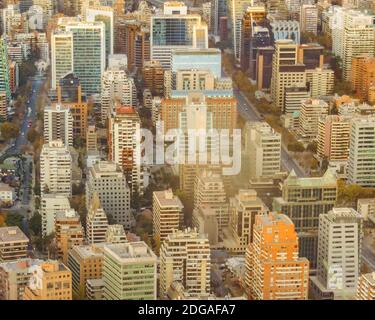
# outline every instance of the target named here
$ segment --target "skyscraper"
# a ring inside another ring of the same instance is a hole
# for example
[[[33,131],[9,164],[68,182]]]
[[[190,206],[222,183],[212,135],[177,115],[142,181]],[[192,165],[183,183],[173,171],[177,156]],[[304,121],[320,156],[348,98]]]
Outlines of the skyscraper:
[[[101,243],[106,241],[106,234],[108,227],[108,219],[105,212],[101,206],[99,197],[98,193],[94,193],[91,201],[91,205],[88,212],[86,219],[86,237],[87,243],[92,244],[97,243]]]
[[[255,216],[255,222],[253,228],[253,241],[249,246],[246,253],[246,275],[245,282],[249,290],[249,297],[255,300],[307,300],[309,280],[309,261],[305,258],[300,258],[298,254],[298,237],[292,221],[285,215],[271,212],[268,214]]]

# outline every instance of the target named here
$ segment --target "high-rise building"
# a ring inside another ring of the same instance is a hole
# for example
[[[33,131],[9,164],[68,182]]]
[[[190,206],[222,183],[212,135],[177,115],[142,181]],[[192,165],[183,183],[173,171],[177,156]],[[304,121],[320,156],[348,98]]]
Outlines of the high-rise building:
[[[183,206],[179,198],[173,194],[172,189],[161,191],[153,191],[153,231],[155,239],[162,241],[166,239],[169,234],[173,233],[174,230],[178,230],[181,228],[183,221]]]
[[[229,225],[228,229],[224,230],[224,246],[229,252],[237,254],[244,254],[248,245],[252,242],[253,232],[253,227],[255,220],[255,216],[259,214],[265,214],[268,210],[266,206],[257,195],[256,191],[251,189],[247,190],[242,189],[232,198],[230,198],[229,209]]]
[[[151,249],[143,242],[129,242],[131,243],[109,244],[104,246],[103,276],[104,286],[104,300],[156,300],[157,290],[157,258]]]
[[[308,259],[310,263],[310,269],[315,270],[317,261],[317,246],[319,219],[320,214],[326,213],[334,207],[337,199],[337,179],[329,168],[322,177],[297,177],[293,169],[284,181],[282,187],[282,196],[273,199],[272,210],[287,215],[293,222],[299,238],[299,255]]]
[[[73,146],[73,118],[69,108],[59,104],[53,106],[49,106],[44,108],[44,139],[45,143],[56,140],[60,140],[67,146]]]
[[[271,30],[273,38],[276,42],[280,40],[285,40],[290,39],[294,44],[299,45],[301,36],[300,35],[300,25],[298,21],[292,20],[283,20],[273,19],[270,24],[271,26]]]
[[[27,258],[27,248],[29,244],[29,240],[26,236],[20,229],[20,228],[16,226],[10,227],[0,227],[0,263],[4,262],[15,261],[19,259]]]
[[[87,129],[86,140],[86,148],[87,152],[97,152],[98,150],[98,146],[97,141],[98,137],[95,125],[89,125]]]
[[[109,243],[115,243],[113,244],[120,243],[124,243],[128,242],[127,238],[123,225],[117,224],[113,224],[108,226],[106,234],[106,242]]]
[[[107,120],[110,115],[114,110],[116,102],[118,102],[126,106],[136,106],[137,102],[136,93],[136,88],[133,79],[127,76],[124,70],[116,69],[108,69],[103,73],[101,85],[101,119],[103,123]]]
[[[0,91],[6,93],[7,101],[9,102],[11,98],[11,94],[9,78],[9,64],[8,57],[7,44],[6,40],[2,37],[1,36],[0,43]]]
[[[348,182],[354,184],[358,184],[365,187],[375,187],[375,117],[368,116],[370,117],[353,118],[352,120],[350,132],[349,153],[347,173]]]
[[[272,128],[266,122],[247,122],[245,129],[246,133],[245,140],[245,151],[248,156],[248,163],[250,167],[250,179],[256,179],[263,178],[268,179],[273,178],[276,174],[280,172],[281,160],[281,135]]]
[[[302,4],[300,7],[300,16],[299,14],[301,31],[302,32],[312,33],[316,35],[318,30],[318,9],[316,5],[308,4]]]
[[[31,266],[30,271],[32,274],[28,285],[25,289],[24,296],[24,300],[72,300],[72,272],[63,264],[54,260],[49,260],[39,265]]]
[[[220,174],[207,170],[203,170],[196,175],[194,187],[194,208],[198,210],[203,206],[209,206],[210,208],[215,214],[217,221],[219,234],[222,236],[223,229],[228,227],[229,219],[227,199],[223,178]]]
[[[362,12],[358,10],[351,10],[346,8],[336,7],[335,8],[332,19],[335,23],[332,26],[332,40],[333,38],[332,49],[333,53],[342,59],[343,76],[346,81],[351,81],[352,58],[365,54],[373,57],[375,54],[375,42],[374,33],[375,28],[374,15],[369,12]]]
[[[72,157],[67,146],[65,146],[61,140],[55,140],[43,145],[40,157],[40,171],[41,175],[40,180],[41,191],[42,195],[49,193],[53,193],[63,195],[70,197],[72,193]]]
[[[150,34],[151,60],[159,60],[164,69],[169,69],[171,66],[171,60],[172,50],[180,48],[200,48],[204,49],[208,48],[208,33],[207,26],[201,20],[201,16],[196,14],[187,14],[187,8],[184,3],[175,1],[176,2],[165,2],[163,14],[157,14],[152,16],[150,26],[151,27]]]
[[[69,251],[75,246],[83,244],[84,238],[84,231],[81,224],[80,217],[74,209],[68,209],[70,210],[60,211],[56,213],[55,222],[55,235],[58,251],[59,258],[61,258],[64,264],[67,264]]]
[[[375,300],[375,274],[373,271],[372,273],[368,273],[364,274],[361,275],[358,280],[357,291],[356,299],[359,300]]]
[[[375,87],[375,57],[371,57],[367,55],[362,55],[360,56],[353,57],[352,61],[351,84],[352,88],[356,93],[361,100],[365,100],[370,101],[370,97],[371,89]]]
[[[57,87],[57,104],[61,105],[69,109],[72,115],[73,119],[73,139],[85,139],[86,135],[87,128],[88,106],[85,95],[82,91],[80,80],[72,73],[68,73],[61,78]]]
[[[63,211],[71,209],[70,203],[68,197],[64,195],[56,194],[44,194],[41,198],[40,205],[40,209],[39,211],[41,215],[42,219],[42,234],[44,238],[49,235],[55,231],[55,217],[57,212]]]
[[[301,106],[299,120],[299,126],[298,130],[299,136],[307,141],[311,141],[313,139],[317,137],[318,133],[319,120],[320,116],[328,114],[328,105],[325,101],[317,99],[308,99],[303,101]]]
[[[164,70],[160,62],[158,61],[152,60],[154,61],[145,61],[143,64],[142,73],[144,84],[144,88],[145,88],[149,89],[154,96],[163,96],[164,92]]]
[[[112,217],[115,222],[123,225],[126,229],[130,229],[132,223],[130,207],[130,191],[125,177],[120,167],[113,162],[99,161],[90,168],[87,175],[86,188],[86,207],[89,209],[94,193],[98,193],[101,205],[107,215]]]
[[[88,211],[86,219],[86,237],[87,243],[92,244],[97,243],[101,243],[106,241],[106,234],[108,227],[108,219],[105,212],[101,206],[101,205],[98,193],[94,193],[91,201],[91,205]]]
[[[323,299],[328,296],[337,299],[354,298],[357,286],[361,263],[361,246],[363,234],[362,227],[362,218],[353,208],[334,208],[330,211],[320,215],[319,220],[318,260],[317,277],[311,277],[310,295],[316,299]]]
[[[275,52],[273,56],[271,88],[271,96],[276,107],[285,112],[284,102],[285,94],[285,88],[295,85],[300,85],[304,86],[306,83],[306,78],[305,65],[298,63],[297,56],[298,58],[298,46],[291,40],[277,40],[275,44]]]
[[[255,216],[255,220],[253,228],[253,241],[249,246],[246,252],[246,273],[245,282],[249,290],[249,296],[255,300],[307,300],[309,280],[309,263],[307,259],[299,257],[298,250],[298,237],[292,221],[285,215],[272,212],[268,214]]]
[[[81,245],[75,246],[69,251],[68,262],[67,266],[71,270],[72,274],[72,286],[73,294],[80,299],[84,299],[87,295],[86,288],[86,284],[87,280],[92,279],[102,279],[103,260],[104,256],[103,251],[104,244],[94,244],[92,245]]]
[[[166,240],[162,243],[160,251],[160,298],[165,299],[169,288],[174,281],[179,281],[192,296],[198,296],[203,293],[210,293],[210,270],[211,266],[210,247],[208,240],[205,236],[200,234],[196,230],[186,229],[183,231],[179,230],[169,234]]]
[[[284,106],[285,114],[289,116],[299,115],[302,104],[303,101],[308,100],[311,96],[310,91],[308,87],[302,84],[297,84],[285,88],[284,93]]]
[[[324,67],[320,68],[310,69],[306,70],[306,78],[307,86],[309,87],[310,93],[311,98],[315,99],[321,96],[328,96],[333,94],[334,88],[334,71],[330,69]]]
[[[138,113],[135,108],[128,106],[115,106],[115,109],[112,113],[109,119],[109,132],[108,136],[109,154],[109,159],[122,167],[127,178],[132,194],[138,193],[139,195],[143,194],[143,179],[142,175],[140,141],[141,143],[140,130],[140,118]]]
[[[32,266],[43,264],[43,260],[27,258],[23,258],[15,261],[7,262],[0,263],[0,300],[23,300],[23,296],[26,285],[27,286],[32,275],[31,270]]]
[[[350,126],[350,117],[346,116],[334,115],[323,116],[319,117],[318,132],[318,141],[317,152],[318,156],[322,159],[326,158],[329,162],[346,162],[348,158],[349,154]]]

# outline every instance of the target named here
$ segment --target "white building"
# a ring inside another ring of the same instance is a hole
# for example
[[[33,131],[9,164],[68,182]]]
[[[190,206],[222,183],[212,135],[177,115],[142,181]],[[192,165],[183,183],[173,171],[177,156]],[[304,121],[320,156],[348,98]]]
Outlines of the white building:
[[[73,118],[71,113],[69,107],[58,104],[54,104],[56,105],[45,107],[44,110],[44,139],[45,143],[55,140],[60,140],[67,146],[73,146]]]
[[[91,205],[88,211],[86,219],[86,239],[89,244],[99,243],[106,242],[106,235],[108,228],[108,219],[105,212],[101,206],[99,197],[98,193],[94,193],[91,201]]]
[[[54,193],[63,195],[70,197],[72,193],[72,157],[67,146],[65,146],[61,140],[53,140],[48,143],[43,145],[40,156],[40,178],[41,194],[43,195],[47,193]]]

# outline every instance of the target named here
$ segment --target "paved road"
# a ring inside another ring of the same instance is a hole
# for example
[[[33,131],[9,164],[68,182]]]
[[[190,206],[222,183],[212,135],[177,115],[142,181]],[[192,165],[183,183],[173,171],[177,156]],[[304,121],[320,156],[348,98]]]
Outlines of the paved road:
[[[261,117],[256,110],[255,106],[248,101],[243,93],[239,89],[234,89],[233,92],[238,101],[238,111],[241,115],[245,119],[249,121],[262,121]],[[281,162],[282,166],[285,170],[289,172],[293,169],[299,177],[305,177],[306,175],[305,173],[296,162],[289,154],[285,146],[283,144],[281,152]]]
[[[375,271],[375,255],[374,248],[372,248],[371,244],[365,243],[364,241],[362,249],[362,258],[363,260],[368,266],[371,270],[371,271]]]

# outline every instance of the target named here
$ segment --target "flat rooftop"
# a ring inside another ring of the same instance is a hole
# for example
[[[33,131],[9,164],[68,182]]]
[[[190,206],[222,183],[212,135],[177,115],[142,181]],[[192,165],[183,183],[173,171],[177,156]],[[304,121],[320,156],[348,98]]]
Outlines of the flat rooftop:
[[[14,226],[10,227],[4,227],[0,228],[0,243],[3,242],[29,242],[29,241],[28,237],[24,234],[18,226]]]

